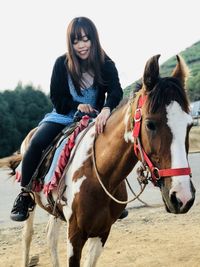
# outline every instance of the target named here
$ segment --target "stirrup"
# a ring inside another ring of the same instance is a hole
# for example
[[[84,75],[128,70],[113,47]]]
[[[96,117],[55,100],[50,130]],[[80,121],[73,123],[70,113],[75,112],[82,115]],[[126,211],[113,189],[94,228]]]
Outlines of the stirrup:
[[[26,190],[22,189],[20,193],[17,197],[14,203],[10,216],[11,219],[15,221],[23,221],[29,218],[29,212],[33,211],[35,206],[35,197],[34,199],[30,196],[33,195],[33,196],[35,195],[31,192],[27,192]],[[24,193],[27,193],[27,195],[24,195]]]

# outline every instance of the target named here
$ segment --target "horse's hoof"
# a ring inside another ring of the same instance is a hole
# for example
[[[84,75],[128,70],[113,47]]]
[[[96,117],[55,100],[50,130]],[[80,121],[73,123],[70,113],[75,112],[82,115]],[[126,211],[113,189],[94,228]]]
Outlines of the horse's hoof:
[[[32,257],[29,264],[28,263],[28,267],[33,267],[38,265],[39,261],[39,255],[36,255]]]

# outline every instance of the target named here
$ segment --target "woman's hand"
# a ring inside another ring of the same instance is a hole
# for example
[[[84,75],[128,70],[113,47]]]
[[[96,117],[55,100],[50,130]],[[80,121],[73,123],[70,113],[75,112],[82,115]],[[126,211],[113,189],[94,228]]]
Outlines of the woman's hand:
[[[79,111],[86,113],[90,113],[95,112],[95,109],[93,108],[92,107],[90,104],[79,104],[77,108]]]
[[[109,118],[111,111],[110,113],[110,108],[105,107],[105,108],[102,109],[100,113],[97,117],[95,123],[95,130],[97,134],[99,134],[103,132],[104,128],[105,125],[108,118]]]

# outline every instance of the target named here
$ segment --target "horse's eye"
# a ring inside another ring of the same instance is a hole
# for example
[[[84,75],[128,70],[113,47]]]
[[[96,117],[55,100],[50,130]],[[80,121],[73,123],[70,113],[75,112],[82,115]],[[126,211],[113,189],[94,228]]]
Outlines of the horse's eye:
[[[155,122],[151,121],[147,121],[146,124],[146,128],[151,131],[155,131],[156,130],[156,126]]]

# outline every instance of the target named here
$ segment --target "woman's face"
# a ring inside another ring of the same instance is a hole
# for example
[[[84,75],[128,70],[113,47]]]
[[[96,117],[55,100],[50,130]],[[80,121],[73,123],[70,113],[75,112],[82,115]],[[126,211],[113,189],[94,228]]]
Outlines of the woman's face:
[[[75,53],[80,59],[85,60],[89,57],[91,45],[91,41],[88,38],[83,30],[81,30],[81,39],[75,39],[73,43],[73,46]]]

